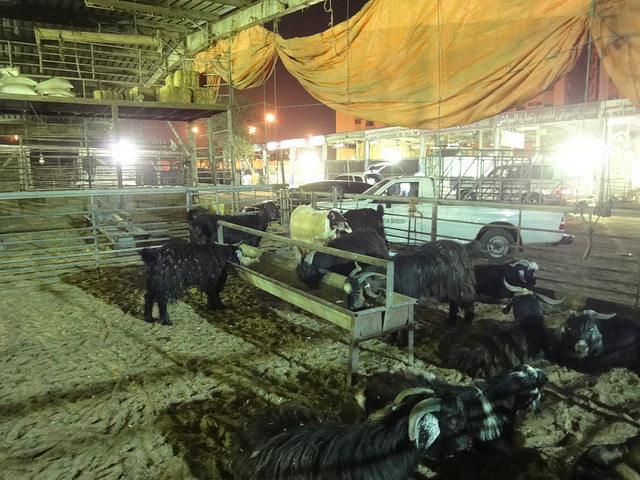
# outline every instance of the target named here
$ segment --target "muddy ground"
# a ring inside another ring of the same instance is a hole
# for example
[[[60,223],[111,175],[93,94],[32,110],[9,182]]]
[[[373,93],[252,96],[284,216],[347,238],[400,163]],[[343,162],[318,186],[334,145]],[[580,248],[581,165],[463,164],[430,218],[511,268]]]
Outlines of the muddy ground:
[[[0,302],[0,478],[15,479],[231,479],[228,454],[230,435],[248,418],[271,404],[292,400],[349,421],[360,415],[354,398],[355,388],[345,388],[347,334],[338,328],[231,277],[222,296],[226,311],[208,312],[205,298],[195,291],[169,310],[175,326],[167,327],[142,321],[143,265],[103,270],[99,279],[94,272],[71,274],[56,282],[42,286],[28,285],[3,290]],[[478,459],[466,459],[464,474],[459,472],[460,461],[441,464],[440,478],[566,478],[566,469],[590,444],[621,442],[638,433],[634,419],[640,418],[640,378],[621,368],[596,378],[551,365],[547,367],[553,386],[544,393],[541,415],[526,414],[519,418],[517,454],[492,453]],[[447,324],[443,307],[419,306],[416,316],[418,326],[416,366],[453,382],[469,382],[460,372],[438,368],[437,341],[453,327]],[[403,351],[377,340],[363,344],[360,373],[403,367],[407,357]],[[478,306],[479,316],[509,319],[497,306]],[[423,466],[414,478],[432,477],[434,473]],[[560,322],[566,313],[547,315],[551,324]]]

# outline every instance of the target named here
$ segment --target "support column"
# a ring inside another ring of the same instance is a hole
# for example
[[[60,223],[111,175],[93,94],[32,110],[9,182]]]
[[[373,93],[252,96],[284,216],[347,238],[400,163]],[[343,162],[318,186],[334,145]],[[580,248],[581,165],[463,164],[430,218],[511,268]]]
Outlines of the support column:
[[[365,163],[364,168],[365,172],[369,168],[370,164],[370,141],[365,139],[364,144],[364,159]]]
[[[325,141],[322,145],[321,155],[321,159],[323,167],[323,178],[327,179],[327,174],[328,152],[328,146],[325,139]]]
[[[290,157],[289,155],[290,161],[290,185],[294,185],[295,183],[295,173],[296,157],[297,151],[296,147],[291,147],[290,150]]]
[[[189,172],[187,182],[187,186],[197,186],[198,182],[197,154],[196,141],[196,136],[193,130],[195,123],[190,121],[188,124],[187,140],[188,138],[188,151],[190,162]]]
[[[24,146],[23,136],[21,134],[19,137],[19,170],[18,168],[20,186],[22,191],[26,191],[31,190],[32,186],[32,176],[30,160],[29,156],[26,153]],[[25,121],[25,133],[27,132],[26,125]]]
[[[426,140],[424,135],[420,135],[419,140],[419,167],[423,174],[427,175],[426,156]]]
[[[118,106],[112,103],[111,108],[112,122],[113,126],[114,150],[118,151],[116,146],[119,143],[120,139],[119,127]],[[116,158],[111,158],[116,161],[117,181],[117,185],[118,189],[123,189],[123,178],[122,165],[120,160]],[[124,209],[124,196],[118,194],[118,200],[119,208]]]
[[[212,176],[212,183],[215,187],[217,184],[217,160],[215,156],[214,141],[214,120],[212,116],[207,119],[208,145],[210,165]]]

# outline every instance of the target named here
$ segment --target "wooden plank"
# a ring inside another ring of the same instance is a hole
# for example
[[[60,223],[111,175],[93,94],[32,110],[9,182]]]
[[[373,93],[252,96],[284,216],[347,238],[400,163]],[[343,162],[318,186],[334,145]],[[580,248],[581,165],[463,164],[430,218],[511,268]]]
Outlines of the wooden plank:
[[[261,274],[241,265],[230,264],[241,279],[269,293],[332,323],[348,331],[353,331],[354,327],[354,317],[348,310],[316,297],[271,278]]]
[[[381,267],[386,268],[389,261],[374,257],[354,253],[346,251],[289,238],[237,225],[224,221],[219,221],[217,225],[262,237],[292,246],[301,247],[310,251],[313,250],[343,258]]]
[[[114,34],[74,31],[57,29],[41,28],[35,27],[34,29],[37,43],[39,44],[41,40],[64,41],[74,43],[95,43],[125,45],[136,45],[158,47],[162,47],[162,42],[160,38],[149,36],[122,34]]]

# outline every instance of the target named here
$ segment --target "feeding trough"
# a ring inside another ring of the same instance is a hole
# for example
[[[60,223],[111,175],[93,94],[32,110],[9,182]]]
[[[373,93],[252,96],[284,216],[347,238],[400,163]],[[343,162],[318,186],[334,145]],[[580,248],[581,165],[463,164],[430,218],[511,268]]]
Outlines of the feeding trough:
[[[408,332],[408,362],[413,364],[414,331],[413,310],[417,300],[397,293],[387,295],[384,303],[377,303],[370,307],[356,311],[348,310],[341,305],[346,298],[342,288],[347,277],[330,272],[324,276],[321,289],[312,293],[305,290],[295,277],[296,260],[264,249],[242,245],[242,250],[245,256],[257,261],[249,266],[231,264],[233,271],[243,280],[275,296],[328,321],[346,330],[349,334],[349,347],[347,367],[347,383],[351,386],[357,373],[359,358],[359,346],[361,342],[404,330]],[[387,269],[387,292],[393,292],[393,263],[389,261],[304,242],[220,221],[218,233],[220,239],[224,228],[231,228],[247,233],[251,233],[284,245],[306,248],[338,256],[347,259],[383,267]],[[276,271],[284,271],[287,275],[276,278]]]

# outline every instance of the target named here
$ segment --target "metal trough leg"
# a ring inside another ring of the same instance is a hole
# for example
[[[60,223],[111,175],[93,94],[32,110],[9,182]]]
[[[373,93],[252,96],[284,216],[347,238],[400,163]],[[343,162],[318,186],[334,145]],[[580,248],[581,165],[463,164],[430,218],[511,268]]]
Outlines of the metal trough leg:
[[[408,363],[413,366],[414,360],[414,335],[415,327],[413,313],[413,306],[411,306],[409,310],[409,316],[407,325],[408,331]]]
[[[349,354],[347,370],[347,385],[351,386],[355,383],[357,375],[359,355],[359,342],[355,338],[355,334],[354,330],[351,330],[350,335],[350,339]]]

